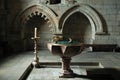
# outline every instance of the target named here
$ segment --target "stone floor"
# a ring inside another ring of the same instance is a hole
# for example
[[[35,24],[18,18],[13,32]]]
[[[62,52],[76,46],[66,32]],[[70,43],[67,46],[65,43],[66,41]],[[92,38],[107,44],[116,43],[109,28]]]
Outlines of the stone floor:
[[[33,56],[33,51],[29,51],[29,52],[20,53],[20,54],[7,57],[7,58],[1,60],[0,65],[0,80],[19,80],[19,79],[28,66],[32,62],[34,55]],[[77,56],[75,56],[72,58],[72,62],[82,62],[80,63],[87,62],[97,62],[101,63],[102,67],[100,65],[100,68],[111,68],[120,69],[120,53],[110,52],[83,52],[83,53]],[[60,67],[56,68],[52,68],[48,67],[50,68],[46,68],[36,69],[34,68],[28,77],[27,80],[93,80],[91,79],[75,78],[66,79],[66,78],[64,79],[58,78],[60,70]],[[45,50],[40,50],[39,52],[39,56],[40,62],[60,62],[60,58],[57,56],[53,56],[49,51]],[[86,69],[83,65],[82,67],[78,66],[75,66],[71,69],[75,70],[73,71],[79,74],[85,75],[86,73]],[[98,80],[103,80],[101,79],[100,79]]]

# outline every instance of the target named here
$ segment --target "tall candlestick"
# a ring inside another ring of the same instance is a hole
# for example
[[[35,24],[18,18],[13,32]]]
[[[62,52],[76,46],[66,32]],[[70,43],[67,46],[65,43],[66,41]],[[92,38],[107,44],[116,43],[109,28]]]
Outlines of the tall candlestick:
[[[37,38],[37,28],[35,26],[34,33],[34,37]]]
[[[40,67],[39,62],[38,53],[37,46],[39,37],[37,35],[37,28],[35,26],[34,31],[34,37],[30,38],[34,40],[34,53],[35,57],[34,55],[34,61],[32,62],[33,66],[37,68]]]

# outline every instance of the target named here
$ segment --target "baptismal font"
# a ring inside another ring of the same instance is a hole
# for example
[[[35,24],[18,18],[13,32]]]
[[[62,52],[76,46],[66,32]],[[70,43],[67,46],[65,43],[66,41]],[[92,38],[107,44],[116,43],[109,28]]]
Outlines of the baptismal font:
[[[76,76],[76,75],[70,67],[71,59],[73,56],[80,54],[83,50],[84,46],[83,48],[83,44],[77,41],[72,40],[72,38],[68,38],[67,40],[64,40],[62,34],[55,34],[55,38],[54,36],[52,41],[54,42],[48,43],[48,48],[53,55],[61,56],[59,57],[63,60],[61,60],[62,67],[61,65],[62,69],[61,67],[62,70],[61,73],[59,77],[62,78],[71,78]]]

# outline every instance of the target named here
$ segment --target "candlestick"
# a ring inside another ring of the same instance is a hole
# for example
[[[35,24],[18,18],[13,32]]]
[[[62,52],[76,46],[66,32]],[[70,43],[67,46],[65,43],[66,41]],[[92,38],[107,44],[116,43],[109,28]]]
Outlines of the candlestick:
[[[37,28],[35,26],[34,31],[34,37],[30,38],[34,41],[34,53],[35,57],[34,55],[34,61],[32,63],[34,67],[39,68],[40,67],[38,55],[38,49],[37,51],[38,46],[37,48],[39,36],[38,38],[37,34]]]

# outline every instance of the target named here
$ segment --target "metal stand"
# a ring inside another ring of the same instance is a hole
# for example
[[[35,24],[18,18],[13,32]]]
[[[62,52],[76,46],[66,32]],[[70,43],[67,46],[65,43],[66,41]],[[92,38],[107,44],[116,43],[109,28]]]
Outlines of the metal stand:
[[[34,55],[34,61],[32,62],[33,66],[37,68],[40,67],[38,55],[38,47],[37,49],[38,39],[41,37],[37,37],[37,28],[35,28],[34,33],[34,37],[30,38],[34,41],[34,53],[35,57]]]

